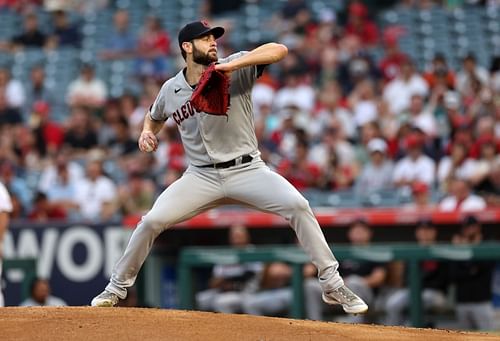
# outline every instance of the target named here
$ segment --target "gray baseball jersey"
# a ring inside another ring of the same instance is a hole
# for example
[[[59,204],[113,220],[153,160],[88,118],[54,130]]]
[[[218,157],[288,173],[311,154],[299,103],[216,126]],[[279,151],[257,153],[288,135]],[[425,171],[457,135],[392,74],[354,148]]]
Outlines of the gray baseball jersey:
[[[257,139],[255,134],[251,98],[251,89],[258,75],[258,70],[256,66],[252,66],[240,69],[232,73],[230,85],[230,108],[227,116],[218,116],[195,111],[191,104],[190,99],[194,89],[187,83],[183,69],[174,77],[164,83],[150,111],[151,119],[158,121],[163,121],[171,117],[177,124],[187,156],[193,165],[203,165],[228,161],[248,153],[254,157],[259,155]],[[218,61],[220,63],[226,63],[245,54],[247,52],[239,52]]]

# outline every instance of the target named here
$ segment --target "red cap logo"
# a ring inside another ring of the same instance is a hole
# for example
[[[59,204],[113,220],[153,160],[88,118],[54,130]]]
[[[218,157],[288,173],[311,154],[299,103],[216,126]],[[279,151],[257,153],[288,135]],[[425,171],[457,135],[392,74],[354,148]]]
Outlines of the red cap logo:
[[[207,21],[206,20],[202,20],[201,22],[203,26],[207,27],[208,29],[209,27],[209,25]]]

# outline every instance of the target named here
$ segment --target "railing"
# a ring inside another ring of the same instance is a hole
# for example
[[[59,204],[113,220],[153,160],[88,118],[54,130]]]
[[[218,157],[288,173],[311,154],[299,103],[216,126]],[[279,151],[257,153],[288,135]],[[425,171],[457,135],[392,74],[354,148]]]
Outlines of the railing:
[[[500,243],[487,242],[482,244],[474,245],[463,245],[441,244],[430,246],[421,246],[414,244],[386,244],[363,247],[343,246],[336,246],[332,247],[336,257],[341,261],[345,259],[352,259],[369,261],[386,262],[401,260],[408,264],[409,274],[410,304],[410,317],[413,326],[417,327],[422,326],[421,278],[419,263],[424,260],[434,259],[439,260],[458,261],[488,259],[500,259]],[[179,278],[180,308],[185,309],[193,309],[193,286],[195,273],[192,268],[211,266],[218,264],[231,264],[249,262],[270,262],[279,261],[288,263],[293,267],[292,288],[294,297],[291,309],[291,316],[295,318],[303,318],[303,283],[302,266],[310,261],[302,249],[296,246],[287,246],[278,245],[245,249],[194,247],[185,248],[181,253],[179,264]]]

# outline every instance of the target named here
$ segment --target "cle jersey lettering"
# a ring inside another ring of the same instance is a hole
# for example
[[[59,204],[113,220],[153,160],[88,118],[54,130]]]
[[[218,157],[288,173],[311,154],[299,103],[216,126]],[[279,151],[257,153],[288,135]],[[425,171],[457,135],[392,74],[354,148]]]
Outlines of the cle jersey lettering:
[[[172,116],[177,125],[180,125],[184,120],[190,118],[188,117],[193,116],[196,112],[194,108],[192,106],[190,101],[188,101],[184,104],[172,114]]]

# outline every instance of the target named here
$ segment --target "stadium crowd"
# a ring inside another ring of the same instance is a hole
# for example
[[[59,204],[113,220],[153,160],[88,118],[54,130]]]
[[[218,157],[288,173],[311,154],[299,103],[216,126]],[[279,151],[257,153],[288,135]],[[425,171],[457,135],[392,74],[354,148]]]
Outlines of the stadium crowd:
[[[431,64],[422,69],[399,47],[398,40],[405,32],[399,27],[385,27],[382,31],[362,1],[347,1],[342,12],[324,11],[318,16],[313,16],[305,1],[289,0],[268,25],[289,48],[289,56],[281,63],[268,69],[254,87],[253,96],[256,129],[263,158],[300,190],[349,191],[360,194],[394,189],[415,197],[412,205],[428,206],[437,204],[428,197],[437,190],[444,199],[436,205],[444,210],[475,210],[500,205],[500,57],[495,57],[487,67],[478,64],[473,53],[465,55],[459,69],[452,69],[443,55],[436,54]],[[134,67],[129,76],[141,85],[141,93],[125,93],[118,97],[111,96],[106,81],[96,76],[94,63],[82,63],[79,76],[73,80],[65,93],[55,93],[45,82],[44,65],[36,65],[30,72],[29,81],[23,83],[13,77],[8,64],[0,67],[0,178],[12,195],[14,204],[13,217],[43,221],[53,219],[101,221],[144,212],[150,207],[156,195],[181,175],[187,164],[175,123],[167,121],[158,151],[153,154],[139,153],[136,143],[143,117],[165,79],[177,72],[180,60],[175,38],[169,35],[157,17],[148,16],[140,33],[128,29],[129,14],[126,9],[116,9],[111,31],[95,60],[133,59]],[[44,6],[41,1],[5,2],[0,7],[12,6],[23,18],[23,28],[0,46],[5,53],[28,48],[55,49],[69,46],[79,49],[81,36],[80,28],[68,20],[67,12],[77,16],[81,8],[59,8],[52,12],[51,32],[40,31],[33,6]],[[401,1],[395,6],[420,7],[445,6],[439,1]],[[51,117],[54,102],[64,99],[66,111],[63,117]],[[219,55],[226,55],[234,51],[227,36],[219,41]],[[375,47],[382,47],[385,54],[376,62],[371,53]],[[114,6],[110,1],[91,1],[88,6]]]

